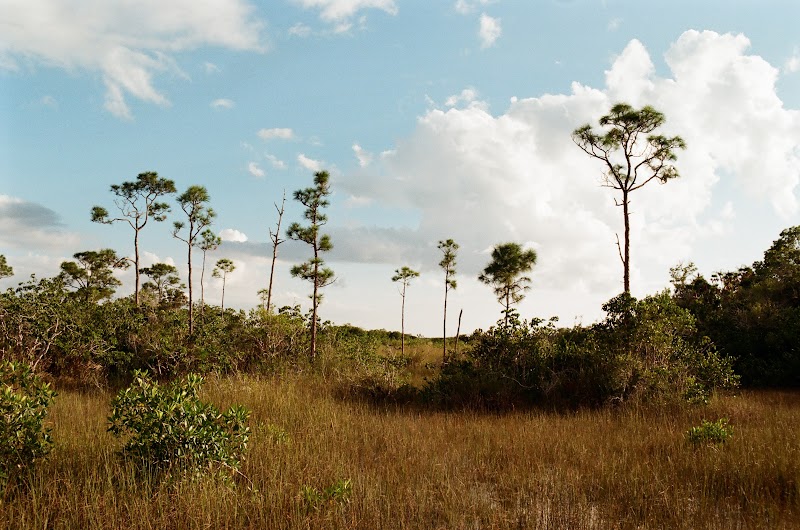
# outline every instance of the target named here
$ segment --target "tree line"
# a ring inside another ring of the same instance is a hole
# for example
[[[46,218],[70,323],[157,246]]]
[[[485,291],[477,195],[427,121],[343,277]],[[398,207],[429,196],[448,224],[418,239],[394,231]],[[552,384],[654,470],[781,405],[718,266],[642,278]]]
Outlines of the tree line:
[[[58,363],[70,358],[85,370],[93,366],[120,373],[143,368],[157,373],[222,364],[232,370],[260,364],[259,356],[294,355],[302,344],[311,364],[318,358],[319,333],[332,327],[318,315],[324,289],[337,279],[323,257],[334,247],[329,235],[324,233],[331,190],[329,173],[315,172],[312,186],[294,191],[293,198],[304,207],[303,222],[293,222],[282,232],[286,195],[277,209],[276,229],[269,228],[272,256],[268,288],[259,290],[262,306],[247,313],[224,309],[225,283],[236,267],[232,259],[220,258],[211,274],[223,281],[220,312],[205,312],[204,285],[207,253],[218,249],[222,239],[211,230],[215,216],[206,187],[193,185],[179,196],[174,182],[153,172],[140,173],[135,180],[111,186],[116,214],[99,205],[91,209],[91,221],[106,224],[125,223],[133,232],[133,258],[121,258],[111,249],[77,252],[71,261],[62,263],[57,278],[31,280],[3,294],[0,309],[3,357],[21,357],[35,365],[46,358],[56,371]],[[681,375],[685,380],[725,380],[725,359],[731,359],[745,384],[800,384],[800,354],[791,339],[800,328],[800,271],[800,229],[787,229],[760,262],[732,273],[717,273],[708,281],[688,265],[673,269],[673,293],[638,302],[630,296],[631,249],[629,209],[631,194],[654,180],[665,183],[680,176],[674,165],[678,150],[687,147],[681,137],[656,134],[665,116],[648,105],[638,110],[621,102],[599,119],[599,130],[588,124],[574,130],[571,137],[582,151],[602,164],[603,185],[620,193],[614,203],[622,208],[624,233],[616,242],[622,265],[623,294],[606,304],[607,320],[582,331],[554,331],[541,321],[521,319],[515,308],[529,291],[538,253],[515,242],[497,243],[478,280],[491,287],[502,308],[499,323],[486,332],[479,330],[466,340],[469,348],[462,354],[447,345],[448,295],[456,286],[458,243],[451,239],[439,240],[443,286],[442,367],[462,366],[457,378],[486,369],[523,386],[549,388],[543,381],[533,382],[529,365],[519,373],[506,370],[517,362],[552,363],[556,351],[567,372],[575,369],[570,352],[581,351],[580,363],[601,363],[600,345],[633,355],[629,341],[639,344],[662,341],[667,349],[684,348],[684,355],[663,354],[672,362],[693,367]],[[172,236],[187,246],[188,285],[182,284],[176,267],[163,263],[140,267],[140,235],[149,222],[162,223],[173,209],[167,199],[174,195],[181,219],[173,222]],[[311,310],[304,316],[297,307],[273,308],[274,274],[279,245],[289,239],[307,244],[310,258],[291,267],[291,275],[311,283]],[[401,300],[401,356],[405,355],[405,304],[409,286],[420,273],[404,265],[390,279],[398,283]],[[131,299],[111,299],[120,282],[112,272],[134,266],[135,284]],[[195,302],[193,251],[201,251],[200,303]],[[12,275],[14,270],[0,254],[0,278]],[[719,366],[715,377],[701,376],[703,362]],[[718,347],[712,352],[701,339],[706,336]],[[53,351],[63,352],[65,359],[50,358]],[[300,336],[299,329],[308,330],[307,339]]]

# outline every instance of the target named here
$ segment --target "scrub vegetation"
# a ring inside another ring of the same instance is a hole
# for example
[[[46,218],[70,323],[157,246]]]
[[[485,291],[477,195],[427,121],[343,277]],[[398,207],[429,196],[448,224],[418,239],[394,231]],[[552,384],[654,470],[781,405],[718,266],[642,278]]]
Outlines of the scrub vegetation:
[[[447,334],[447,293],[456,287],[456,242],[440,240],[444,277],[443,336],[432,339],[404,334],[405,296],[418,272],[404,266],[390,279],[401,286],[400,332],[337,325],[320,317],[321,290],[336,279],[321,257],[334,243],[322,231],[330,186],[327,172],[318,172],[313,187],[294,192],[307,224],[291,223],[285,236],[308,243],[310,257],[291,271],[311,284],[311,310],[271,306],[272,284],[261,290],[263,305],[248,311],[206,305],[202,294],[198,304],[192,296],[192,249],[213,250],[220,242],[208,227],[215,217],[206,188],[191,186],[176,201],[188,220],[174,223],[174,235],[188,246],[188,288],[173,265],[157,264],[137,271],[149,278],[128,297],[115,297],[114,269],[138,265],[139,234],[148,216],[162,222],[171,208],[166,200],[175,186],[150,172],[112,189],[123,217],[114,220],[99,206],[91,212],[97,222],[127,221],[135,230],[135,259],[120,258],[113,249],[78,252],[54,278],[31,278],[0,294],[0,528],[632,528],[797,528],[800,524],[800,308],[800,227],[787,228],[754,265],[704,278],[690,262],[672,268],[672,287],[638,300],[629,294],[629,238],[621,254],[626,289],[603,305],[606,316],[596,324],[559,327],[556,319],[522,317],[515,307],[528,289],[537,253],[512,242],[498,244],[479,279],[492,288],[503,309],[495,326],[463,336]],[[622,132],[601,136],[584,126],[576,140],[592,156],[626,148],[664,119],[650,107],[640,111],[616,106]],[[635,174],[609,161],[609,181],[625,194],[650,181],[678,177],[671,167],[680,138],[647,137],[656,157],[647,160],[650,177],[634,186]],[[232,260],[218,259],[215,274],[224,278],[235,270]],[[273,232],[273,264],[280,242],[283,203]],[[13,266],[0,254],[0,277],[13,276]]]

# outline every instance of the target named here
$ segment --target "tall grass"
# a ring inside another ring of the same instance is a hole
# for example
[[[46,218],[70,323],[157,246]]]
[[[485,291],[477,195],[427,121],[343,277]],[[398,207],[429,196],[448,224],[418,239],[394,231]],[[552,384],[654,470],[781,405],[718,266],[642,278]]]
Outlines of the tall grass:
[[[107,528],[112,529],[211,528],[398,528],[559,528],[582,529],[635,528],[800,528],[800,394],[787,392],[748,392],[717,398],[708,407],[661,410],[636,409],[579,411],[570,413],[514,412],[498,415],[469,412],[428,412],[418,408],[384,407],[340,400],[331,385],[318,376],[298,375],[280,379],[238,377],[207,380],[203,396],[223,408],[235,402],[251,408],[253,433],[243,473],[233,486],[207,481],[151,483],[116,458],[119,442],[106,432],[110,394],[62,391],[50,415],[56,447],[27,484],[11,493],[0,503],[0,528]],[[725,445],[694,446],[685,439],[689,427],[721,417],[728,418],[736,433]],[[350,497],[310,507],[298,493],[305,485],[321,490],[343,479],[353,480]]]

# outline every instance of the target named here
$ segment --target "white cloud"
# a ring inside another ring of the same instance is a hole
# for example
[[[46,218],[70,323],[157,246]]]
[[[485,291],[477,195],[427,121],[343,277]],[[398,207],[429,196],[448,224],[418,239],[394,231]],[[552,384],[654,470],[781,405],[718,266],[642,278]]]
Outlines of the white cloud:
[[[296,3],[306,8],[318,9],[322,19],[328,22],[340,22],[345,21],[353,16],[360,10],[372,8],[381,10],[394,16],[398,11],[394,0],[295,0]]]
[[[620,18],[613,18],[608,22],[607,27],[608,31],[615,31],[619,29],[623,20]]]
[[[298,155],[297,159],[301,166],[311,171],[316,172],[320,171],[322,167],[321,162],[307,157],[302,153]]]
[[[800,48],[795,48],[793,52],[792,56],[787,59],[782,70],[786,73],[794,73],[800,71]]]
[[[19,63],[53,66],[72,71],[99,72],[106,88],[105,108],[118,117],[129,120],[132,115],[126,96],[150,103],[168,105],[168,98],[154,87],[154,75],[168,71],[183,75],[171,54],[207,46],[217,46],[231,49],[261,51],[261,25],[253,16],[254,8],[244,0],[210,0],[200,3],[190,0],[142,0],[138,2],[108,2],[104,0],[53,0],[45,2],[3,2],[0,6],[0,17],[4,28],[0,42],[0,63],[8,68],[18,68]]]
[[[237,230],[233,229],[224,229],[220,231],[219,236],[223,241],[236,242],[244,242],[248,241],[248,237],[243,233]]]
[[[211,102],[210,107],[218,109],[230,109],[234,107],[235,103],[229,99],[221,98],[215,100]]]
[[[666,286],[666,272],[676,257],[687,256],[725,231],[735,217],[733,204],[714,205],[712,192],[723,178],[751,202],[768,201],[779,215],[789,216],[796,212],[800,165],[800,112],[784,108],[775,90],[777,70],[760,57],[746,54],[750,41],[739,35],[689,31],[680,36],[665,55],[671,73],[664,77],[657,75],[647,50],[637,41],[631,41],[606,72],[606,87],[599,89],[574,83],[570,93],[513,99],[507,111],[495,117],[484,107],[432,109],[419,118],[416,130],[378,158],[374,168],[342,179],[341,186],[353,197],[373,199],[375,207],[413,211],[418,223],[409,229],[354,228],[336,233],[334,251],[342,259],[393,264],[408,260],[432,269],[437,262],[436,241],[451,237],[461,244],[459,272],[469,277],[478,273],[487,261],[481,251],[501,241],[530,242],[539,252],[539,261],[533,274],[534,289],[579,295],[589,308],[621,290],[621,267],[615,246],[616,234],[622,234],[622,212],[614,203],[614,192],[598,185],[603,168],[584,154],[571,141],[571,131],[585,123],[595,123],[617,101],[627,101],[638,107],[649,103],[666,114],[665,134],[681,134],[689,148],[678,153],[678,168],[683,176],[662,186],[654,182],[632,195],[633,288],[636,295]]]
[[[494,3],[495,0],[457,0],[454,6],[455,10],[459,13],[465,15],[469,14],[475,11],[481,7]]]
[[[219,67],[215,64],[210,62],[205,62],[204,65],[204,70],[206,74],[213,74],[218,73],[221,71]]]
[[[301,38],[305,38],[311,35],[312,31],[310,27],[305,24],[301,23],[297,23],[290,27],[288,31],[289,35],[296,36]]]
[[[259,166],[256,162],[249,162],[248,167],[248,171],[251,175],[255,177],[260,178],[265,176],[265,172]]]
[[[352,148],[358,160],[360,168],[367,167],[371,162],[373,157],[372,154],[366,151],[358,144],[353,144]]]
[[[493,46],[502,33],[501,20],[497,18],[492,17],[484,13],[480,18],[479,36],[481,41],[481,48],[487,48]]]
[[[54,109],[58,107],[58,103],[57,101],[53,96],[49,95],[44,95],[40,100],[40,104],[45,107],[54,108]]]
[[[469,105],[475,103],[478,97],[478,92],[473,87],[469,87],[464,89],[458,94],[452,95],[447,98],[445,102],[445,106],[450,107],[455,107],[462,103]]]
[[[268,161],[269,161],[273,168],[281,170],[285,170],[287,166],[283,161],[279,159],[275,156],[267,153],[266,157]]]
[[[257,135],[262,139],[266,141],[274,139],[284,139],[286,140],[294,138],[294,133],[292,129],[288,128],[263,128],[258,131]]]

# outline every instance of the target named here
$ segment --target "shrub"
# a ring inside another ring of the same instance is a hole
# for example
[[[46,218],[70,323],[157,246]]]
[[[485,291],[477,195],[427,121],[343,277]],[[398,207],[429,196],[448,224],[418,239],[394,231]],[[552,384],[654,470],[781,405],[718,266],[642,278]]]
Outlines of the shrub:
[[[705,420],[698,426],[693,427],[687,431],[686,435],[689,442],[695,445],[708,444],[722,444],[728,441],[733,435],[733,429],[728,423],[728,418],[721,418],[714,422]]]
[[[318,511],[324,506],[337,506],[342,507],[350,502],[350,498],[352,494],[352,481],[349,479],[339,479],[321,491],[317,488],[306,484],[301,487],[298,495],[303,507],[306,512]]]
[[[210,471],[223,475],[239,471],[250,433],[246,423],[250,412],[242,407],[234,406],[222,414],[212,405],[203,402],[197,397],[203,378],[191,373],[183,380],[164,386],[154,383],[144,372],[136,371],[132,386],[121,391],[112,401],[109,431],[118,436],[130,435],[122,449],[123,456],[132,460],[143,469],[158,472],[188,472],[194,474]]]
[[[28,365],[14,362],[4,361],[0,363],[0,488],[4,489],[14,482],[16,477],[31,470],[37,461],[45,457],[51,448],[50,428],[44,427],[43,423],[49,407],[53,402],[56,393],[32,371]]]

